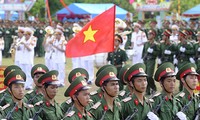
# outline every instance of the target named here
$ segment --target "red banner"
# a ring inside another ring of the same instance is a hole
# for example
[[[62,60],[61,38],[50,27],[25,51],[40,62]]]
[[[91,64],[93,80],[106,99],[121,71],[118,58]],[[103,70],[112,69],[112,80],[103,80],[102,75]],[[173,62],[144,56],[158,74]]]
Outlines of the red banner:
[[[4,72],[4,71],[7,66],[0,66],[0,90],[2,90],[6,89],[6,86],[4,86],[4,74],[3,76]]]

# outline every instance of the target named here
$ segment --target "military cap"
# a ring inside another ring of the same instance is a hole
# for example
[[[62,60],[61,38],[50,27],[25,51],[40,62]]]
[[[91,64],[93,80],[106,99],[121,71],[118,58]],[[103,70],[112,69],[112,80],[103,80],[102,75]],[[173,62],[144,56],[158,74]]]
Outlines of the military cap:
[[[197,68],[195,64],[193,63],[189,63],[185,65],[181,68],[180,69],[177,74],[176,77],[178,80],[182,80],[180,79],[187,75],[191,74],[199,76],[197,75],[199,75],[196,71]]]
[[[63,34],[62,30],[58,29],[56,29],[55,31],[55,35],[56,34],[62,35]]]
[[[34,32],[31,28],[27,27],[25,28],[24,29],[24,34],[32,35]]]
[[[41,83],[42,85],[47,84],[55,85],[59,85],[60,83],[57,78],[58,74],[58,71],[57,70],[53,70],[51,71],[50,71],[41,76],[38,80],[38,83]]]
[[[88,70],[86,70],[83,68],[76,68],[74,69],[69,73],[68,78],[69,83],[73,83],[71,82],[74,81],[76,77],[82,76],[86,79],[84,80],[87,80],[89,79],[89,75],[87,71]]]
[[[119,18],[115,18],[115,27],[117,28],[121,28],[125,29],[127,26],[125,22]]]
[[[4,77],[5,77],[10,73],[13,71],[20,70],[22,69],[18,66],[16,65],[11,65],[7,67],[6,68],[4,71]]]
[[[4,85],[7,86],[8,86],[12,83],[23,83],[24,84],[26,80],[26,76],[24,72],[20,70],[15,70],[17,71],[14,71],[10,73],[5,77],[4,81]]]
[[[147,77],[147,74],[145,72],[146,68],[145,64],[141,63],[136,63],[138,64],[135,64],[129,68],[125,75],[124,79],[128,81],[131,81],[132,77],[144,77],[142,76]]]
[[[175,76],[176,75],[174,71],[174,65],[171,63],[169,62],[165,62],[167,63],[163,63],[161,66],[160,65],[156,71],[155,75],[154,76],[155,81],[159,82],[161,79],[162,78],[171,76]]]
[[[171,35],[171,32],[169,30],[165,30],[162,35],[164,35],[168,37],[172,36]]]
[[[130,64],[127,64],[121,68],[119,72],[119,77],[118,77],[124,85],[126,85],[126,81],[125,78],[124,78],[127,71],[131,66]]]
[[[96,73],[96,78],[98,76],[100,72],[104,70],[105,68],[110,67],[116,67],[114,65],[108,64],[106,65],[105,65],[100,68],[99,69]]]
[[[157,24],[157,21],[155,20],[153,20],[149,23],[152,24]]]
[[[184,37],[187,36],[187,31],[185,30],[181,31],[179,31],[179,35]]]
[[[106,68],[100,72],[98,76],[97,77],[95,82],[96,86],[101,87],[104,82],[107,81],[118,81],[120,80],[116,77],[117,73],[117,69],[114,67],[108,67]]]
[[[156,36],[156,31],[154,30],[149,30],[148,34],[154,34],[152,35]]]
[[[64,96],[68,97],[68,96],[72,97],[76,92],[82,90],[86,90],[90,88],[89,85],[88,87],[84,77],[82,76],[78,76],[80,77],[76,77],[75,79],[70,85],[67,89],[64,94]]]
[[[54,32],[54,31],[53,27],[49,26],[48,25],[45,29],[46,33],[51,34],[55,33]]]
[[[172,30],[176,30],[179,31],[179,27],[176,25],[172,25],[171,28]]]
[[[141,28],[141,25],[138,23],[134,22],[133,25],[133,27],[136,27]]]
[[[37,64],[33,66],[31,70],[31,73],[32,79],[36,73],[44,73],[44,74],[50,70],[47,68],[48,67],[43,64]]]
[[[24,31],[24,27],[18,27],[18,33],[24,33],[25,29]]]
[[[139,21],[137,23],[141,25],[141,24],[145,24],[145,21],[141,20],[137,20]]]

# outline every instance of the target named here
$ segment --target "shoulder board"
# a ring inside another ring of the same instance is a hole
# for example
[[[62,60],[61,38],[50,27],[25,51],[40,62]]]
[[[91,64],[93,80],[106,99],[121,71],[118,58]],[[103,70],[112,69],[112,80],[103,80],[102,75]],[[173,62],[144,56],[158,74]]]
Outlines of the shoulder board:
[[[3,93],[6,89],[2,90],[1,89],[0,93]]]
[[[186,94],[183,92],[178,95],[178,96],[182,97]]]
[[[4,110],[10,106],[10,104],[7,104],[3,106],[2,109],[3,110]]]
[[[162,94],[158,92],[159,93],[157,93],[152,97],[156,97]]]
[[[97,94],[97,91],[94,91],[90,93],[90,95],[94,95]]]
[[[27,90],[27,94],[29,94],[33,92],[33,90],[29,90],[28,92]]]
[[[174,99],[179,102],[181,101],[177,98]]]
[[[69,104],[73,101],[71,99],[70,97],[67,101],[66,99],[66,103]]]
[[[148,98],[149,102],[153,103],[155,101],[153,99],[149,99]]]
[[[24,106],[28,108],[32,108],[35,107],[31,104],[28,104],[24,103]]]
[[[40,101],[36,103],[35,102],[34,107],[36,105],[37,106],[41,105],[43,102],[44,101]]]
[[[74,115],[75,111],[70,111],[67,115],[67,117],[70,117]]]
[[[126,92],[124,89],[123,91],[119,93],[120,96],[124,96]]]
[[[126,103],[127,102],[131,100],[133,98],[130,97],[128,97],[122,100],[122,101]]]
[[[91,108],[96,109],[101,105],[101,102],[98,102],[91,107]]]

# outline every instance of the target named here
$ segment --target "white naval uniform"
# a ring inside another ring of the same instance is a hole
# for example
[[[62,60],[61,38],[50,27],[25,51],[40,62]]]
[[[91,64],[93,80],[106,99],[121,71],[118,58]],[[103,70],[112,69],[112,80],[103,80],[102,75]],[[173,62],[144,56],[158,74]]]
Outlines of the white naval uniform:
[[[53,70],[53,64],[52,66],[53,61],[52,60],[53,48],[52,44],[48,43],[54,39],[54,37],[52,34],[51,38],[49,35],[46,39],[46,43],[44,43],[45,55],[45,64],[48,68],[49,70]]]
[[[52,55],[52,59],[53,63],[52,61],[53,65],[53,69],[58,71],[59,72],[58,77],[58,79],[62,85],[64,85],[65,77],[65,63],[66,61],[65,52],[59,50],[54,47],[53,47],[54,51]],[[53,43],[53,46],[57,46],[59,48],[65,51],[66,47],[65,47],[67,42],[63,39],[59,40],[58,42],[57,38]]]
[[[3,37],[1,38],[0,39],[0,65],[2,65],[2,50],[4,50],[4,41]]]
[[[34,63],[34,49],[36,45],[37,41],[37,38],[33,36],[32,36],[28,39],[30,40],[26,40],[25,39],[24,44],[28,45],[31,50],[30,51],[25,47],[26,46],[22,44],[22,58],[20,62],[22,70],[25,72],[26,76],[25,90],[27,88],[33,89],[32,88],[33,81],[31,75],[31,70]]]
[[[18,44],[20,45],[16,46],[15,51],[15,57],[14,64],[20,67],[21,69],[21,65],[20,62],[22,58],[23,60],[22,46],[22,44],[19,44],[21,41],[25,41],[25,37],[24,36],[21,38],[17,38],[16,40],[17,45]]]
[[[142,57],[142,53],[145,41],[146,42],[147,42],[147,38],[145,32],[139,30],[138,33],[134,32],[132,34],[131,38],[131,42],[134,46],[133,47],[134,54],[132,60],[132,64],[141,63],[143,62]]]

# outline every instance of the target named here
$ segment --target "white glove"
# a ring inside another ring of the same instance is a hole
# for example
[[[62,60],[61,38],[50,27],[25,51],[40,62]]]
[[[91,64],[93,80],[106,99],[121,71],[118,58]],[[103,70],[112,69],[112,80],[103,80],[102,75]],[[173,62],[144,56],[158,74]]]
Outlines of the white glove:
[[[148,53],[152,53],[153,51],[153,49],[152,48],[148,48],[147,51]]]
[[[148,112],[147,117],[151,120],[159,120],[158,116],[152,112]]]
[[[189,59],[191,63],[195,63],[194,59],[191,57]]]
[[[165,49],[164,54],[170,55],[171,53],[171,51],[170,50],[166,50]]]
[[[176,114],[179,119],[182,120],[187,120],[187,119],[186,115],[182,112],[179,112]]]
[[[157,61],[160,66],[161,63],[161,59],[158,58],[158,61]]]
[[[174,57],[173,64],[177,64],[176,65],[178,64],[178,60],[175,58]]]
[[[181,46],[180,49],[181,52],[185,52],[186,49],[185,48]]]
[[[200,46],[198,49],[198,52],[200,52]]]

